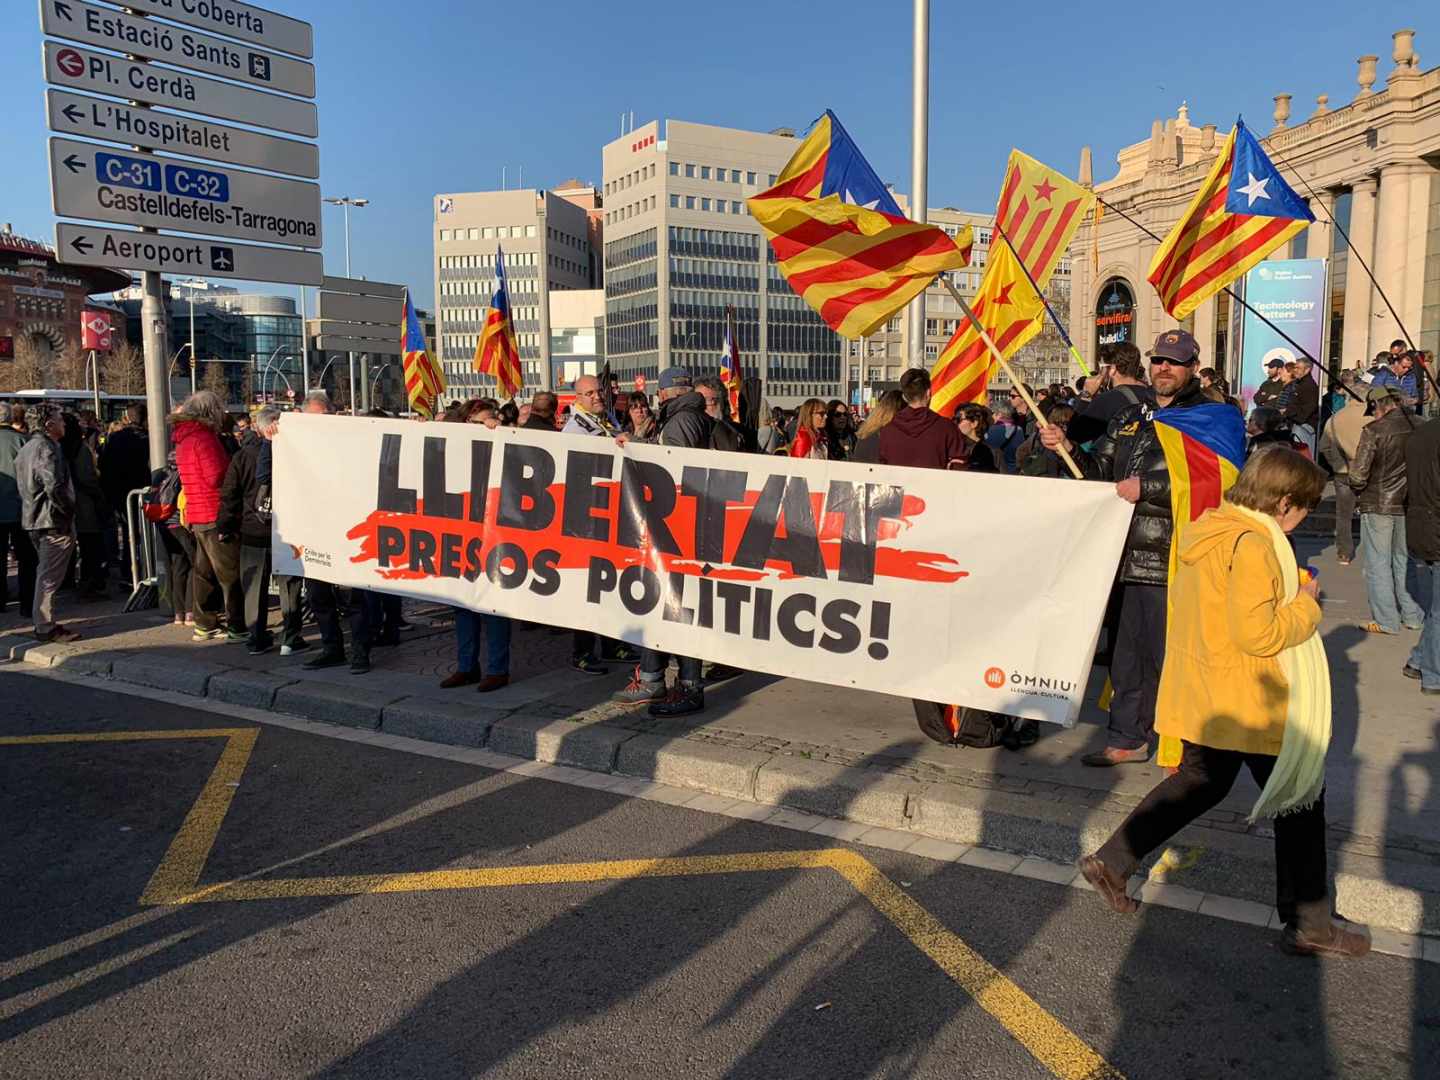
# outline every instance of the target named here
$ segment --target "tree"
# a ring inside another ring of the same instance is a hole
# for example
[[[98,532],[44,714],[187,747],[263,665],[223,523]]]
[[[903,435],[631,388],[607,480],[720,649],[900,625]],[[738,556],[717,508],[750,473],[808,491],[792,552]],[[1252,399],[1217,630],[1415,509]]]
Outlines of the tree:
[[[142,351],[128,341],[119,341],[107,358],[102,357],[101,386],[107,393],[131,395],[143,394],[145,390],[144,356]]]
[[[201,388],[217,393],[223,405],[229,403],[230,392],[224,364],[218,361],[213,361],[202,364],[203,376],[201,382]]]
[[[14,344],[15,358],[10,364],[0,364],[0,391],[13,391],[25,389],[43,388],[45,384],[45,368],[49,353],[48,341],[43,347],[38,345],[32,335],[20,333],[16,336]]]
[[[79,390],[90,388],[90,351],[82,349],[77,341],[67,341],[66,345],[52,361],[49,378],[50,388]]]

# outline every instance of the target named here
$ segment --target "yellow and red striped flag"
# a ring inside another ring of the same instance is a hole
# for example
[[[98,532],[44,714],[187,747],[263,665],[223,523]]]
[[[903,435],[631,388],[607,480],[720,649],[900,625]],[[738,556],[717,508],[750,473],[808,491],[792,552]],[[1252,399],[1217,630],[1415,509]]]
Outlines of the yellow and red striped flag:
[[[404,298],[402,322],[402,370],[408,400],[412,410],[427,420],[433,418],[446,387],[443,371],[426,348],[424,333],[407,291]]]
[[[986,271],[972,309],[1007,359],[1036,335],[1043,325],[1044,304],[1036,289],[1044,289],[1094,200],[1093,193],[1018,150],[1012,150],[1001,190]],[[932,410],[949,417],[960,404],[984,401],[994,360],[968,317],[961,319],[955,333],[932,369]]]
[[[473,361],[474,371],[495,377],[502,397],[514,398],[520,391],[523,381],[517,340],[509,301],[508,286],[503,263],[503,250],[497,248],[496,261],[497,284],[479,336]]]
[[[1148,276],[1166,311],[1178,320],[1189,316],[1199,305],[1245,273],[1315,220],[1304,201],[1288,186],[1243,123],[1239,119],[1190,206],[1153,257]]]
[[[749,210],[765,231],[788,285],[837,333],[851,340],[870,335],[944,271],[968,266],[973,237],[968,226],[954,241],[940,228],[909,221],[833,113],[827,110],[803,141],[772,188],[748,200]]]

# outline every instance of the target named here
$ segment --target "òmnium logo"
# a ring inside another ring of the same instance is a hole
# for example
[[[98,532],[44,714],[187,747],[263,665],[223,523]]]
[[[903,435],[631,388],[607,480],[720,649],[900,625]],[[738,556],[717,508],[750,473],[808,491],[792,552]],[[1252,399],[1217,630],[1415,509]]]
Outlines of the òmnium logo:
[[[329,568],[332,564],[332,558],[329,553],[319,552],[309,548],[304,548],[302,551],[302,559],[305,564],[311,564],[322,567]]]
[[[1007,673],[999,667],[990,667],[985,672],[983,677],[986,685],[993,689],[1007,688],[1013,692],[1025,695],[1052,698],[1058,700],[1068,700],[1070,694],[1074,692],[1076,685],[1073,681],[1018,672]]]

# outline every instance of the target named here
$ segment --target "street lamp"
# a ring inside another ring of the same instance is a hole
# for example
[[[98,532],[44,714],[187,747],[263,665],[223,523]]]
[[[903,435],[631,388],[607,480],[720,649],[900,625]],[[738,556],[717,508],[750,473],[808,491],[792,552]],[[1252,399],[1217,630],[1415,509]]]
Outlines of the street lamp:
[[[393,362],[385,361],[375,373],[371,381],[370,388],[370,401],[372,406],[376,406],[375,397],[376,389],[379,380],[383,373]]]
[[[173,284],[188,288],[189,314],[189,320],[191,359],[191,393],[196,391],[195,352],[195,292],[196,288],[209,287],[207,282],[195,279],[177,280]]]
[[[261,371],[258,388],[263,402],[265,395],[265,383],[269,372],[278,354],[286,347],[283,344],[276,347],[272,352],[263,370]],[[287,353],[286,357],[290,359],[294,358],[294,353]]]
[[[347,196],[338,197],[324,197],[323,201],[329,204],[344,207],[345,232],[346,278],[351,277],[351,246],[350,213],[351,207],[363,207],[368,205],[368,198]],[[353,409],[355,396],[354,352],[347,353],[350,376],[350,389]]]

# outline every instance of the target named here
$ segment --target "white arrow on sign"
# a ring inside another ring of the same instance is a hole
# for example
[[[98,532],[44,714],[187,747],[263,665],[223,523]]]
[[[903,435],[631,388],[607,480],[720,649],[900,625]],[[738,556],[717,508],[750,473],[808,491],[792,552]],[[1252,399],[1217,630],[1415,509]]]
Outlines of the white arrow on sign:
[[[53,207],[56,215],[315,248],[322,247],[320,188],[315,184],[54,137],[49,140]]]
[[[279,130],[307,137],[318,136],[318,116],[315,104],[149,64],[47,40],[43,46],[45,79],[53,84],[181,110],[192,113],[241,121],[252,126]]]
[[[143,17],[137,17],[77,0],[40,0],[40,22],[43,33],[273,89],[312,98],[315,94],[315,65]]]
[[[154,234],[61,222],[56,225],[56,252],[65,263],[137,271],[151,270],[163,273],[319,286],[324,278],[322,254],[313,252],[239,244],[233,242]]]
[[[167,19],[307,58],[313,57],[313,31],[310,23],[235,0],[201,0],[178,4],[175,0],[125,0],[124,6],[139,11],[145,11]]]
[[[316,145],[103,99],[52,89],[47,92],[49,126],[53,131],[133,145],[312,178],[319,176],[319,151]]]

